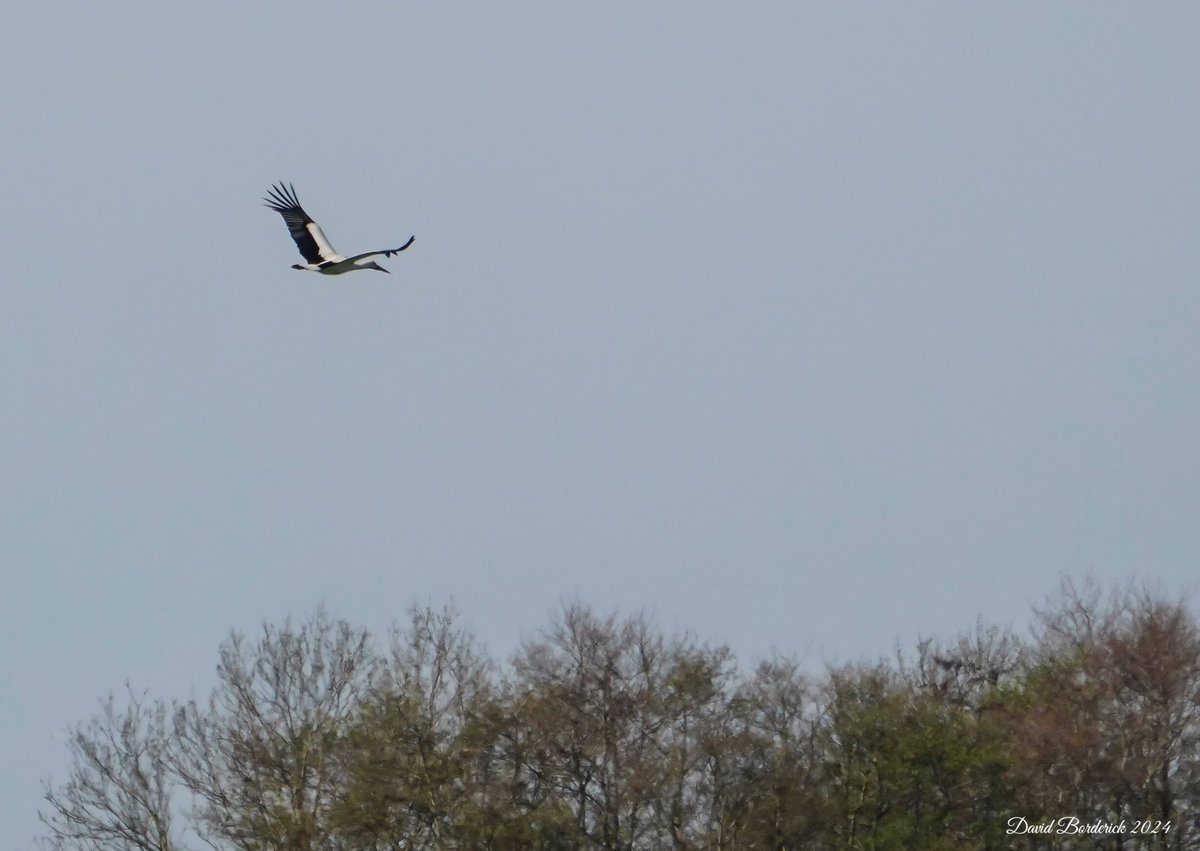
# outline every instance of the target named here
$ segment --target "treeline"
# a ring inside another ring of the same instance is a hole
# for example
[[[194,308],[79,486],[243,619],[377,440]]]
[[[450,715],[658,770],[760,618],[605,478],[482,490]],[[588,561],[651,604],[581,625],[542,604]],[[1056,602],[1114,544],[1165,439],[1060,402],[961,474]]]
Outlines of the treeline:
[[[245,851],[396,851],[417,849],[832,849],[1200,848],[1200,632],[1186,603],[1132,588],[1110,594],[1068,583],[1039,611],[1028,639],[982,623],[952,641],[924,641],[884,662],[838,666],[814,675],[783,655],[740,670],[729,649],[663,633],[647,618],[601,615],[581,604],[566,607],[503,666],[487,656],[452,612],[422,609],[383,639],[320,613],[299,622],[269,625],[253,638],[235,633],[219,650],[219,684],[206,702],[155,700],[131,691],[74,731],[66,779],[46,786],[44,847],[74,851],[177,851],[204,846]],[[1008,833],[1073,819],[1120,833]]]

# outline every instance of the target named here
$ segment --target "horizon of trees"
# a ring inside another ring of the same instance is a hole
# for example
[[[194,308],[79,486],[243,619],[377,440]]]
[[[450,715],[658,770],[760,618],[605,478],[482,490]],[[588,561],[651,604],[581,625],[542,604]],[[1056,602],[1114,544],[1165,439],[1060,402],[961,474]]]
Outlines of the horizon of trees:
[[[671,849],[803,849],[1200,848],[1200,625],[1185,601],[1131,586],[1105,593],[1096,584],[1066,581],[1035,613],[1029,637],[981,621],[951,641],[922,640],[891,658],[830,666],[819,675],[804,671],[796,659],[779,653],[742,671],[729,648],[662,632],[644,615],[598,614],[584,604],[568,604],[504,665],[489,657],[453,611],[415,608],[381,640],[322,611],[247,635],[234,632],[218,650],[218,683],[206,701],[152,699],[131,689],[73,730],[66,779],[45,784],[42,848],[60,851],[404,851],[411,849]],[[1069,820],[1124,828],[1120,833],[1007,833]]]

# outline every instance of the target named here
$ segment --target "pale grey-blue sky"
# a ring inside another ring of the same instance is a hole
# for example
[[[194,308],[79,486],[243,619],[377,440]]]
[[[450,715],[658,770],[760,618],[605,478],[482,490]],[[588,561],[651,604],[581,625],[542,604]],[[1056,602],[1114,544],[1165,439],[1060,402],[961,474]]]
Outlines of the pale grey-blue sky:
[[[1198,10],[1193,4],[850,4],[356,5],[266,2],[253,4],[27,4],[6,19],[1,225],[7,238],[0,318],[0,625],[2,837],[19,844],[36,830],[37,780],[66,767],[60,733],[126,679],[168,698],[210,685],[216,646],[228,631],[326,603],[334,614],[381,629],[412,600],[455,601],[487,642],[503,653],[563,599],[656,611],[667,627],[690,628],[749,657],[775,646],[838,659],[887,653],[894,641],[968,626],[977,615],[1019,625],[1061,571],[1187,584],[1200,538],[1198,202]],[[344,253],[418,238],[383,274],[327,279],[287,269],[298,258],[279,218],[257,200],[275,179],[287,179]]]

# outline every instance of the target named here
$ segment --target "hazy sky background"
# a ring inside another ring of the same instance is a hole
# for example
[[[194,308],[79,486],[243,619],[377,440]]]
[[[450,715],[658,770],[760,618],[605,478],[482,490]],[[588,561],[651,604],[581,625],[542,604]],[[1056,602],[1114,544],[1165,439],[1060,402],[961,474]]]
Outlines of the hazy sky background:
[[[731,645],[746,662],[776,647],[821,662],[879,656],[924,634],[949,636],[983,618],[1020,628],[1061,572],[1187,588],[1200,550],[1200,198],[1200,8],[1192,3],[711,3],[497,4],[22,3],[5,12],[0,223],[6,240],[0,283],[0,754],[0,844],[16,846],[38,831],[39,779],[65,773],[64,732],[126,680],[160,698],[207,693],[223,637],[325,603],[332,614],[381,631],[412,602],[455,603],[485,643],[505,656],[565,599],[655,613],[661,625]],[[343,254],[417,241],[379,273],[327,278],[287,268],[301,258],[262,194],[285,178]]]

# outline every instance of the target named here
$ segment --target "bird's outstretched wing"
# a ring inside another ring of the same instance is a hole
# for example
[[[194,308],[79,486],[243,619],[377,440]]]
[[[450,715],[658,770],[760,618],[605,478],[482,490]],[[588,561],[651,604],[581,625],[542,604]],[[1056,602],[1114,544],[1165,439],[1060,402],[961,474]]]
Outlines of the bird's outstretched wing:
[[[293,187],[280,182],[277,186],[272,186],[268,196],[264,199],[265,205],[281,214],[295,243],[303,257],[311,264],[319,264],[343,259],[331,246],[321,229],[303,209],[299,203]]]
[[[398,248],[381,250],[369,252],[353,256],[347,259],[351,262],[357,263],[365,259],[376,256],[382,256],[389,257],[405,250],[415,241],[415,235],[410,237],[407,242]]]

